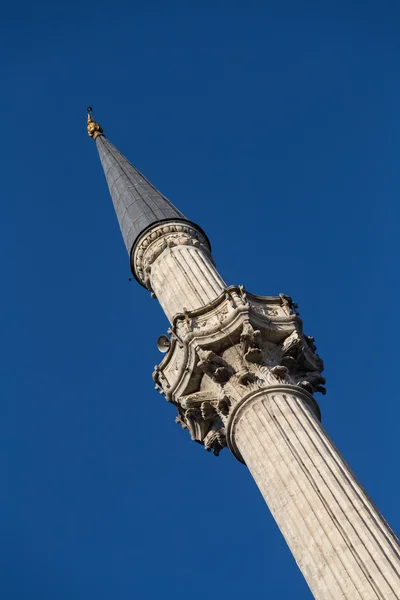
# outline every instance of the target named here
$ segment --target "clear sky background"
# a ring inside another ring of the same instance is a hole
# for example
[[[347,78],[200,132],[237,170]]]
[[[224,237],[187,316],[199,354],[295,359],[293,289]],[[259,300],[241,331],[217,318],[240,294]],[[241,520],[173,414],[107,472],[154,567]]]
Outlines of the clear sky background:
[[[393,528],[400,532],[399,429],[399,314],[400,78],[400,4],[396,1],[335,1],[161,2],[22,2],[3,5],[0,26],[1,203],[0,238],[1,271],[0,456],[2,490],[0,506],[0,596],[6,600],[132,600],[228,598],[310,599],[310,593],[248,471],[225,450],[218,459],[207,453],[174,423],[175,412],[154,389],[150,373],[161,357],[155,341],[169,326],[156,301],[135,282],[128,283],[129,265],[95,147],[86,134],[86,105],[91,104],[109,139],[192,220],[200,224],[210,237],[218,267],[228,284],[244,284],[250,292],[266,295],[290,294],[299,305],[307,334],[313,335],[325,361],[328,393],[320,402],[325,426]]]

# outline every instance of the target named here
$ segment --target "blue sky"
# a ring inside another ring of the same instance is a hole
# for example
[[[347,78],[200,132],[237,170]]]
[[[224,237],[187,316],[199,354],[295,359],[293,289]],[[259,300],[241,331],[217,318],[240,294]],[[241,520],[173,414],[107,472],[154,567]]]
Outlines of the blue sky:
[[[326,368],[328,395],[319,399],[325,426],[393,528],[400,532],[398,427],[400,406],[396,381],[399,373],[399,271],[400,9],[397,2],[220,2],[169,2],[28,3],[24,1],[3,7],[0,28],[1,199],[0,252],[2,257],[0,459],[3,490],[0,508],[0,596],[9,600],[110,600],[171,598],[201,600],[205,597],[307,599],[311,596],[249,473],[225,451],[217,459],[192,442],[174,422],[174,410],[153,390],[152,368],[160,359],[155,340],[167,329],[166,317],[144,289],[129,280],[129,264],[93,142],[85,134],[85,108],[90,103],[110,140],[192,220],[200,224],[210,237],[219,270],[229,284],[243,284],[254,293],[273,295],[282,291],[298,301],[307,334],[314,335]]]

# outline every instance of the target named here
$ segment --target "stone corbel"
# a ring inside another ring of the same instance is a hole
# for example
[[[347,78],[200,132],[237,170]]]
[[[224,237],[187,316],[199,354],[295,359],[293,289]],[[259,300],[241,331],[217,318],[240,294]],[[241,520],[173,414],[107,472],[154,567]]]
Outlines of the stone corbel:
[[[180,407],[185,410],[192,408],[199,408],[203,419],[206,420],[215,419],[217,416],[221,418],[228,415],[231,405],[231,401],[228,395],[222,390],[220,392],[218,398],[214,390],[206,390],[204,391],[200,391],[180,397],[178,402]]]
[[[325,394],[326,390],[323,386],[325,383],[325,378],[320,375],[323,368],[323,363],[319,356],[315,353],[316,347],[314,343],[314,339],[310,336],[303,336],[296,329],[291,335],[286,338],[282,344],[282,357],[280,361],[280,365],[288,370],[296,384],[302,387],[310,393],[318,392]]]
[[[210,424],[202,418],[201,412],[199,408],[188,408],[184,413],[184,420],[189,431],[191,435],[192,440],[201,443],[203,443],[204,438],[208,432],[210,428]]]
[[[275,378],[280,382],[284,382],[286,378],[289,373],[289,369],[285,366],[281,365],[276,365],[270,369],[270,371]]]
[[[298,385],[307,391],[312,394],[318,392],[325,396],[326,392],[326,388],[323,386],[326,382],[325,378],[317,371],[306,373],[297,381],[297,385]]]
[[[323,363],[319,356],[315,352],[316,347],[314,343],[314,339],[309,336],[302,336],[296,329],[285,339],[282,345],[282,353],[283,357],[290,357],[296,360],[300,369],[308,371],[323,371]]]
[[[240,339],[242,350],[243,355],[246,361],[253,363],[261,363],[263,358],[263,353],[261,347],[261,332],[258,330],[254,330],[252,326],[249,321],[244,321],[242,333]]]
[[[233,368],[224,360],[213,352],[201,349],[197,346],[196,351],[200,360],[197,365],[200,369],[217,383],[223,383],[229,380],[229,379],[235,372]]]
[[[188,429],[190,433],[192,440],[204,445],[205,449],[210,452],[211,451],[217,456],[222,449],[226,444],[226,434],[224,425],[215,408],[208,402],[204,402],[199,406],[193,406],[185,410],[183,414],[179,411],[175,421],[182,426],[183,429]]]
[[[186,395],[180,397],[178,401],[181,407],[185,409],[196,407],[200,407],[203,403],[217,401],[217,394],[212,390],[206,390],[204,391],[199,391]]]
[[[215,404],[215,407],[218,414],[221,418],[227,417],[229,413],[231,406],[231,400],[227,394],[226,394],[222,389],[218,399]]]
[[[302,341],[298,331],[296,329],[283,341],[282,346],[282,352],[283,356],[290,356],[295,358],[298,354],[302,345]]]
[[[204,443],[205,449],[209,452],[213,452],[214,456],[218,456],[223,448],[227,446],[226,433],[226,429],[223,427],[217,427],[211,429],[204,439]]]

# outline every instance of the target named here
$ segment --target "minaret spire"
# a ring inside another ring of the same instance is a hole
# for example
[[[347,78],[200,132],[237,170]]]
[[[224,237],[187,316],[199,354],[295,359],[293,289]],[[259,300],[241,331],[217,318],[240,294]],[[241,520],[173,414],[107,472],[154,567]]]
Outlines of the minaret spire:
[[[189,221],[147,178],[126,159],[104,135],[101,126],[92,118],[92,107],[88,107],[88,123],[87,127],[88,135],[95,140],[123,238],[128,252],[131,258],[132,271],[136,278],[142,283],[135,270],[133,263],[133,254],[136,243],[143,233],[156,224],[164,222],[184,222],[200,231],[210,245],[205,235],[200,228]]]

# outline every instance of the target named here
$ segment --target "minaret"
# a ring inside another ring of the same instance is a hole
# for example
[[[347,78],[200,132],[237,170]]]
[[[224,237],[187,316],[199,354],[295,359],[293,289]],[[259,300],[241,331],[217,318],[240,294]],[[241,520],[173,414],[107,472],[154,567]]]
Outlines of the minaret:
[[[243,286],[227,286],[215,267],[208,238],[200,227],[186,219],[104,136],[101,128],[92,118],[90,108],[88,118],[88,133],[96,142],[134,277],[158,299],[170,322],[169,337],[161,340],[167,354],[152,374],[157,389],[177,410],[176,422],[189,432],[191,438],[216,455],[227,445],[236,458],[248,467],[284,537],[315,598],[319,600],[400,600],[400,542],[353,474],[321,425],[319,407],[313,395],[318,392],[325,394],[322,360],[317,355],[313,337],[305,336],[297,308],[289,296],[258,296],[245,291]]]

